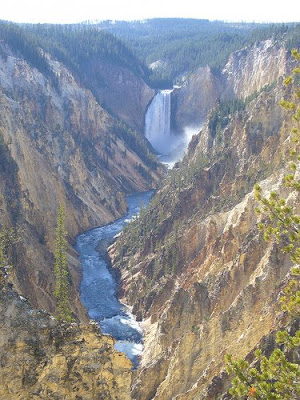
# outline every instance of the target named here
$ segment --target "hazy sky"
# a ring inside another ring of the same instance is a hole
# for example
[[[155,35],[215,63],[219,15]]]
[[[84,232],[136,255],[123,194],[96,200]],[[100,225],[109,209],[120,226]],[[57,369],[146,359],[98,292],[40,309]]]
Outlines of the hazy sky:
[[[21,22],[40,22],[63,23],[79,22],[86,20],[103,20],[107,19],[134,20],[158,17],[175,17],[216,19],[230,21],[282,22],[296,22],[300,20],[300,0],[290,0],[286,2],[275,0],[164,0],[43,0],[3,0],[0,9],[0,19]]]

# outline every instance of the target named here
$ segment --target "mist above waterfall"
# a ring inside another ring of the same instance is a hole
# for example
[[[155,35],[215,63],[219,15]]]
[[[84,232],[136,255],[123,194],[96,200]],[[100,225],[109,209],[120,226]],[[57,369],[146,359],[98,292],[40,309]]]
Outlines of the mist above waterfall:
[[[203,124],[200,125],[190,126],[184,128],[184,130],[183,134],[179,136],[175,136],[175,139],[173,143],[173,150],[167,155],[163,155],[159,156],[160,161],[164,164],[167,165],[168,168],[172,168],[177,161],[181,160],[184,154],[193,135],[195,135],[199,133],[203,126]]]
[[[192,136],[200,131],[202,126],[186,127],[182,135],[177,135],[171,132],[171,94],[173,90],[162,90],[156,94],[148,108],[145,119],[145,135],[153,147],[159,154],[161,162],[166,163],[171,168],[183,155]]]

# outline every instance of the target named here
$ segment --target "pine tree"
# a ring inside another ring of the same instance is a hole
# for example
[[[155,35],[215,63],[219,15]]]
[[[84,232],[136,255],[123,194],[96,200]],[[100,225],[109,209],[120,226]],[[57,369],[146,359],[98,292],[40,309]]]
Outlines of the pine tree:
[[[4,280],[5,273],[5,269],[10,268],[12,267],[11,263],[11,259],[12,249],[13,245],[19,242],[20,241],[19,236],[17,229],[11,228],[4,226],[0,229],[0,282],[1,284]]]
[[[68,301],[69,293],[68,269],[67,264],[67,255],[66,251],[67,247],[67,233],[65,229],[65,213],[63,205],[59,204],[58,208],[57,223],[56,231],[55,248],[55,262],[54,266],[55,280],[55,288],[54,295],[57,301],[56,308],[57,319],[64,320],[69,322],[72,320],[71,316],[71,312]]]

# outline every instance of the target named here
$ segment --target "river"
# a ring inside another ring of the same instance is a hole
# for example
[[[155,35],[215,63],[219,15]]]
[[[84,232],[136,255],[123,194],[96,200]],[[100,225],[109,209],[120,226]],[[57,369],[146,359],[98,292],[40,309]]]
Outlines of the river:
[[[141,328],[127,306],[121,303],[117,297],[117,283],[110,271],[105,254],[96,250],[101,244],[107,246],[113,241],[113,239],[134,216],[138,215],[141,206],[149,203],[153,192],[138,193],[128,197],[128,211],[126,215],[111,224],[89,230],[79,235],[76,241],[76,248],[78,252],[83,275],[80,288],[82,302],[87,309],[90,317],[98,323],[101,329],[102,333],[112,335],[117,341],[114,348],[125,353],[132,361],[135,366],[138,364],[138,357],[141,353],[143,349],[143,337]]]

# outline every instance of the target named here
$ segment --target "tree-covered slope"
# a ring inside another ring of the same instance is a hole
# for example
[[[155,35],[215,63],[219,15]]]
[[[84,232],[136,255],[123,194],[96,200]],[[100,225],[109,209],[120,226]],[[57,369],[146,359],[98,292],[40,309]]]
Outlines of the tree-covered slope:
[[[168,19],[152,19],[134,22],[114,21],[101,22],[98,26],[111,32],[126,41],[144,63],[153,67],[148,80],[154,85],[170,85],[183,75],[189,74],[199,67],[208,65],[216,71],[220,70],[225,64],[231,52],[252,44],[256,41],[272,38],[280,41],[284,40],[289,42],[288,47],[292,48],[299,39],[299,25],[291,24],[287,25],[277,24],[231,23],[227,23],[220,21],[214,21],[190,19],[181,19],[172,18]]]
[[[14,50],[18,51],[36,67],[44,72],[49,70],[43,52],[47,52],[57,59],[65,64],[73,73],[77,73],[80,78],[84,79],[85,65],[92,59],[97,58],[97,61],[110,62],[129,69],[143,78],[147,74],[147,69],[137,58],[133,53],[122,41],[103,29],[92,29],[87,25],[57,25],[39,24],[19,25],[2,21],[0,24],[0,39],[6,41]]]
[[[170,86],[177,80],[201,67],[209,66],[216,71],[220,70],[225,64],[230,54],[234,51],[253,44],[256,41],[272,38],[278,41],[286,41],[288,48],[295,47],[295,43],[299,41],[299,24],[286,24],[227,23],[220,21],[171,18],[167,19],[152,19],[141,21],[105,21],[93,24],[86,23],[70,25],[32,24],[26,25],[0,24],[0,37],[12,35],[15,46],[24,48],[24,44],[17,43],[15,37],[21,33],[28,54],[34,58],[41,68],[47,68],[35,51],[38,45],[64,63],[93,91],[94,82],[90,80],[90,63],[96,60],[103,62],[116,64],[128,69],[146,81],[153,87]],[[103,78],[99,77],[99,84],[105,85]]]
[[[112,114],[120,118],[132,128],[142,131],[144,122],[144,114],[147,106],[154,95],[154,91],[145,83],[149,74],[148,69],[129,48],[126,44],[107,31],[98,28],[92,29],[86,25],[48,25],[44,24],[28,25],[19,25],[11,23],[4,22],[0,24],[0,40],[7,44],[33,67],[37,68],[40,72],[50,80],[52,85],[58,89],[58,77],[48,63],[49,56],[65,65],[72,74],[79,85],[91,91],[99,104]]]

